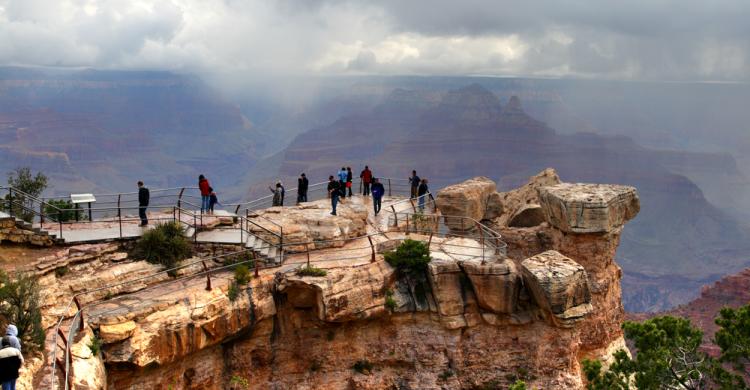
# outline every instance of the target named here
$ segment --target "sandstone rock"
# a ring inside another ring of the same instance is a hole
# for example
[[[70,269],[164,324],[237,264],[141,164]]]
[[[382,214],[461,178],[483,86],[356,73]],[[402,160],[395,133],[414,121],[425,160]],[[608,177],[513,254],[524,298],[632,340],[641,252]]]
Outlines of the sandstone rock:
[[[501,216],[504,212],[503,198],[502,193],[494,192],[489,195],[485,212],[483,219],[491,220]]]
[[[514,262],[510,258],[493,262],[482,263],[481,261],[463,261],[461,265],[471,283],[473,289],[476,294],[479,306],[495,313],[510,314],[515,311],[522,282],[521,276]]]
[[[472,218],[478,221],[484,218],[487,208],[488,199],[493,192],[495,192],[496,184],[491,180],[485,177],[477,177],[458,184],[446,187],[438,192],[436,201],[441,214],[447,216],[456,216]],[[473,229],[475,226],[462,226],[461,220],[446,218],[446,223],[452,230],[462,230]]]
[[[508,226],[512,218],[520,213],[527,205],[534,204],[539,204],[538,188],[558,184],[560,183],[560,178],[554,169],[549,168],[530,178],[524,186],[510,191],[504,192],[498,194],[499,199],[494,201],[501,203],[503,207],[503,213],[497,217],[496,224],[500,226]],[[492,216],[487,216],[486,219],[492,219]]]
[[[434,297],[435,297],[438,311],[441,316],[447,317],[461,315],[464,313],[463,287],[461,283],[462,272],[457,262],[452,260],[441,260],[435,259],[428,264],[428,276]]]
[[[522,268],[524,283],[531,292],[534,299],[538,306],[552,315],[553,323],[560,326],[567,327],[571,326],[592,311],[591,300],[586,271],[581,265],[555,251],[548,251],[522,261]]]
[[[515,213],[510,219],[507,226],[514,227],[531,227],[539,225],[545,221],[545,215],[541,206],[537,204],[525,204],[518,210]]]
[[[102,324],[99,329],[99,336],[103,343],[112,343],[129,338],[133,333],[136,327],[135,321],[131,321],[115,324]]]
[[[635,188],[630,186],[595,184],[580,184],[565,183],[557,185],[539,188],[539,195],[541,205],[549,222],[557,228],[565,232],[576,233],[595,233],[610,232],[621,227],[638,213],[640,209],[639,197]]]

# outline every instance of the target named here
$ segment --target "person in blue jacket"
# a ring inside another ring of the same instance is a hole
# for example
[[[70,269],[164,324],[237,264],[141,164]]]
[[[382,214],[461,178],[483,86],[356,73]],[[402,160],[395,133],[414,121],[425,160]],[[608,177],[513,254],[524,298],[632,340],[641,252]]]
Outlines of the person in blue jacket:
[[[385,190],[382,182],[381,184],[378,178],[374,178],[371,190],[373,200],[373,204],[375,215],[376,215],[380,212],[381,208],[382,196],[383,198]]]

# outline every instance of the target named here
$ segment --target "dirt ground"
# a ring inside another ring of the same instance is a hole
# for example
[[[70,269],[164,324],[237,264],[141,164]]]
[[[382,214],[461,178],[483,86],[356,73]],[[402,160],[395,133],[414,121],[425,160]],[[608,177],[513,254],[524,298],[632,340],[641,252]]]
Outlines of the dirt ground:
[[[3,242],[0,246],[0,269],[7,272],[12,272],[18,270],[23,270],[25,265],[29,264],[41,257],[50,255],[60,250],[57,248],[46,248],[32,247],[24,245],[7,243]]]

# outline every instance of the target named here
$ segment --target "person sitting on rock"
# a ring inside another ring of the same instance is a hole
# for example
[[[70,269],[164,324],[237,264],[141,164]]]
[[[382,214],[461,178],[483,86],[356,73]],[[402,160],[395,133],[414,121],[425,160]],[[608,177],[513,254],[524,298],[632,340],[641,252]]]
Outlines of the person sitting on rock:
[[[15,390],[16,381],[19,376],[19,368],[23,365],[24,360],[20,350],[11,346],[11,342],[8,336],[2,338],[0,353],[0,382],[3,390]]]
[[[381,202],[384,195],[385,190],[383,184],[376,178],[374,177],[371,192],[372,190],[373,204],[375,215],[377,215],[381,209]]]
[[[331,200],[332,210],[331,215],[337,215],[337,211],[336,211],[340,193],[340,183],[334,180],[334,176],[330,175],[329,178],[329,182],[327,188],[328,192],[328,196],[329,196]]]

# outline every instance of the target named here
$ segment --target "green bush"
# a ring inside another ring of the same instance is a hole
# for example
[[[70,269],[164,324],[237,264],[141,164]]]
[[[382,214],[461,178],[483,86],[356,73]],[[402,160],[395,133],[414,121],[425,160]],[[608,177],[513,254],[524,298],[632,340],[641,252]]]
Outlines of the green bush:
[[[367,360],[366,359],[362,359],[357,361],[353,364],[352,369],[359,373],[364,374],[369,374],[373,369],[373,364]]]
[[[392,311],[396,309],[397,305],[396,301],[393,297],[393,293],[391,290],[387,290],[389,291],[386,291],[385,303],[385,307],[388,309]]]
[[[66,266],[61,266],[54,269],[55,274],[58,278],[63,276],[67,274],[69,272],[69,268]]]
[[[394,267],[404,272],[413,273],[423,272],[428,264],[431,260],[429,249],[425,243],[418,241],[407,239],[394,251],[384,253],[385,261]]]
[[[151,263],[163,265],[167,270],[176,267],[180,261],[188,257],[192,254],[192,248],[190,242],[184,235],[183,229],[178,223],[170,222],[169,223],[159,224],[153,229],[146,231],[138,241],[135,247],[135,256],[141,256]]]
[[[89,348],[94,356],[97,356],[101,348],[102,343],[100,339],[96,336],[94,336],[90,341],[88,345]]]
[[[43,173],[39,172],[33,176],[29,167],[20,167],[8,173],[8,185],[37,199],[47,186],[48,178]],[[10,211],[13,215],[27,222],[32,222],[36,214],[40,211],[34,200],[14,191],[11,204]],[[9,200],[9,194],[5,196],[5,201],[0,203],[4,209],[8,209],[7,205]]]
[[[73,203],[69,200],[63,200],[61,199],[57,200],[53,199],[46,202],[49,205],[45,206],[45,214],[53,220],[65,222],[75,220],[76,213],[74,209],[75,207]],[[83,212],[78,216],[86,218],[85,212]]]
[[[227,297],[229,298],[230,302],[235,302],[239,295],[240,291],[239,285],[236,281],[232,281],[229,286],[227,293]]]
[[[327,275],[327,271],[323,269],[318,268],[311,266],[306,266],[297,270],[296,273],[299,276],[325,276]]]
[[[438,376],[439,380],[444,381],[445,381],[449,378],[455,375],[454,371],[451,369],[449,368],[445,370]]]
[[[250,271],[246,265],[239,265],[235,267],[234,273],[235,281],[239,284],[243,285],[248,283],[251,279],[252,275]]]
[[[17,274],[12,277],[4,272],[0,271],[0,314],[0,318],[3,324],[14,324],[18,328],[19,336],[23,343],[38,348],[44,346],[45,334],[42,325],[42,317],[40,307],[40,289],[36,279],[24,274]]]

